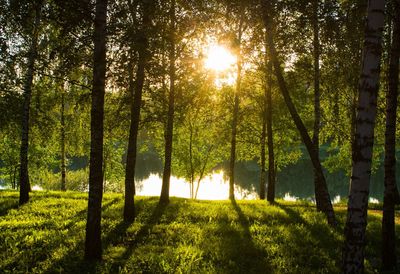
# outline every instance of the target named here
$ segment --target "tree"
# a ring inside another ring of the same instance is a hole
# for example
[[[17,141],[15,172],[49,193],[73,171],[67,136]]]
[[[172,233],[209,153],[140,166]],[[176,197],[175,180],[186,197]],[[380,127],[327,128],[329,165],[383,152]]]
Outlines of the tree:
[[[172,149],[173,137],[173,129],[175,106],[175,76],[176,70],[175,66],[176,56],[175,26],[176,22],[175,0],[171,0],[170,15],[170,35],[169,39],[170,44],[169,53],[169,83],[170,81],[169,91],[168,108],[167,121],[164,138],[165,138],[165,157],[163,175],[162,182],[162,186],[160,198],[160,203],[165,204],[169,204],[169,190],[170,186],[171,166]]]
[[[92,101],[91,114],[91,141],[90,160],[89,183],[89,190],[88,211],[86,228],[85,251],[85,260],[100,260],[102,255],[101,236],[101,209],[103,189],[103,134],[104,112],[105,79],[106,69],[106,30],[107,8],[107,0],[97,0],[95,12],[94,37],[93,72]]]
[[[28,157],[29,135],[29,129],[30,107],[32,93],[32,89],[33,79],[35,71],[35,64],[38,52],[38,40],[41,17],[42,2],[38,1],[35,6],[35,18],[30,44],[27,69],[24,85],[23,99],[22,124],[20,154],[20,179],[19,177],[20,193],[19,204],[21,205],[27,203],[29,200],[29,194],[30,188],[28,168]]]
[[[61,116],[61,124],[60,137],[61,145],[60,143],[61,149],[61,191],[66,191],[66,161],[65,140],[66,135],[65,130],[65,89],[64,84],[61,88],[61,110],[60,108]]]
[[[204,76],[204,72],[201,69],[202,64],[196,64],[194,71],[186,70],[185,73],[189,79],[181,80],[180,87],[182,91],[180,98],[187,102],[184,112],[179,122],[176,127],[175,142],[175,148],[173,154],[173,167],[175,172],[175,176],[183,177],[189,182],[190,188],[190,197],[196,199],[197,195],[202,179],[216,167],[216,165],[224,160],[225,141],[221,136],[220,132],[222,115],[219,111],[218,100],[215,95],[217,91],[209,77]]]
[[[368,204],[369,186],[371,174],[371,162],[374,140],[374,133],[379,82],[381,51],[381,44],[384,21],[385,1],[373,0],[368,0],[367,17],[361,72],[359,84],[359,90],[357,114],[354,144],[354,149],[352,155],[352,169],[350,185],[350,193],[348,203],[347,218],[345,228],[345,240],[343,252],[343,271],[346,273],[364,273],[364,267],[365,232],[367,223],[367,210]]]
[[[276,178],[274,146],[273,140],[272,123],[272,63],[269,59],[267,66],[267,72],[266,70],[267,76],[266,75],[267,86],[265,87],[266,107],[266,127],[267,131],[268,151],[268,179],[267,196],[267,200],[272,203],[275,198],[275,186]]]
[[[314,81],[314,127],[313,136],[312,140],[316,150],[319,159],[319,142],[321,113],[320,98],[320,69],[319,65],[320,59],[320,53],[319,30],[319,0],[312,0],[312,8],[313,12],[312,17],[313,41],[313,51]],[[317,172],[318,171],[314,170],[314,181],[316,196],[318,195],[317,192],[318,191],[317,186],[319,186],[320,182],[318,182]]]
[[[235,24],[236,28],[234,31],[234,38],[233,44],[237,59],[236,65],[237,69],[236,74],[236,85],[234,93],[234,103],[232,115],[231,132],[231,146],[230,150],[229,171],[229,199],[233,200],[235,199],[234,192],[234,176],[236,157],[237,135],[238,121],[240,102],[240,97],[242,80],[243,58],[243,51],[242,47],[243,39],[243,34],[246,28],[245,23],[245,13],[246,13],[244,4],[240,1],[237,5],[236,9],[237,8],[236,12],[239,17],[239,21]],[[229,3],[227,7],[228,11],[227,14],[229,14],[229,10],[233,4]]]
[[[135,85],[134,86],[132,76],[130,76],[129,87],[132,99],[131,100],[131,122],[129,134],[128,150],[127,153],[125,179],[125,192],[124,215],[124,221],[133,221],[135,217],[134,197],[135,193],[135,169],[137,153],[137,139],[139,127],[141,105],[143,86],[145,78],[145,68],[147,64],[148,54],[148,30],[151,20],[149,16],[151,8],[149,0],[144,0],[142,4],[143,13],[142,16],[142,25],[138,35],[138,54],[139,56],[137,68]]]
[[[267,199],[270,202],[274,202],[275,196],[275,170],[274,147],[273,141],[272,122],[272,63],[269,59],[266,50],[265,55],[265,80],[263,101],[264,103],[262,119],[261,144],[261,156],[260,154],[261,162],[260,189],[260,199],[265,199],[266,172],[265,168],[266,164],[265,153],[265,148],[266,140],[267,138],[268,150],[268,176]]]
[[[269,55],[270,55],[274,67],[274,71],[277,79],[279,88],[284,98],[287,107],[300,134],[303,142],[305,145],[309,154],[318,179],[319,184],[316,187],[316,197],[317,209],[323,211],[326,215],[329,224],[334,225],[336,224],[335,216],[326,183],[321,164],[319,160],[318,154],[312,141],[294,105],[283,77],[282,69],[277,54],[273,38],[273,23],[271,13],[271,5],[266,1],[262,2],[263,13],[266,31]]]
[[[399,76],[400,38],[400,0],[395,0],[391,2],[393,5],[393,22],[394,24],[390,54],[389,72],[388,79],[389,85],[386,97],[386,119],[385,142],[385,149],[384,170],[385,168],[384,183],[385,187],[384,194],[383,208],[382,231],[382,269],[386,271],[395,270],[397,263],[396,259],[395,232],[395,213],[394,209],[395,205],[400,203],[400,199],[396,181],[396,159],[395,155],[396,147],[396,130],[397,104]]]

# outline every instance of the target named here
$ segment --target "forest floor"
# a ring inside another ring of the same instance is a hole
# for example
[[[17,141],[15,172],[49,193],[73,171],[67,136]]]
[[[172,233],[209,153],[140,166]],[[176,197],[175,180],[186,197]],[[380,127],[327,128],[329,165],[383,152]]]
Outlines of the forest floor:
[[[335,207],[339,224],[337,228],[332,228],[327,225],[324,215],[316,212],[313,205],[305,202],[286,202],[279,200],[274,206],[262,201],[196,201],[172,197],[170,205],[164,207],[158,206],[158,197],[137,197],[137,217],[135,223],[126,223],[122,221],[123,198],[121,194],[105,194],[103,202],[102,236],[103,242],[103,260],[98,263],[87,263],[83,261],[87,199],[87,194],[71,192],[32,192],[30,203],[18,208],[18,193],[11,191],[0,191],[0,272],[5,273],[157,273],[340,273],[340,265],[346,207],[342,204]],[[368,220],[366,256],[366,273],[378,273],[380,262],[381,215],[380,206],[376,205],[369,213]],[[396,214],[397,235],[400,235],[400,215]],[[400,241],[398,237],[396,245],[400,247]]]

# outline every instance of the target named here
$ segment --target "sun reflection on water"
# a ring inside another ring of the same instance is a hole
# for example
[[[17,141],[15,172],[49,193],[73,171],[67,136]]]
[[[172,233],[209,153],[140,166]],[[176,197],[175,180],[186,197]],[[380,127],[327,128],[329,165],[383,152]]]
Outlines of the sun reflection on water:
[[[219,171],[211,174],[201,181],[198,193],[197,198],[203,200],[223,200],[228,199],[229,193],[229,183],[225,180],[223,171]],[[162,179],[158,174],[151,174],[148,178],[138,183],[136,194],[140,196],[159,196],[161,191]],[[171,176],[170,185],[170,196],[186,198],[190,198],[190,185],[184,179]],[[259,198],[254,188],[250,191],[242,188],[239,186],[235,186],[235,199],[245,199],[249,200]]]

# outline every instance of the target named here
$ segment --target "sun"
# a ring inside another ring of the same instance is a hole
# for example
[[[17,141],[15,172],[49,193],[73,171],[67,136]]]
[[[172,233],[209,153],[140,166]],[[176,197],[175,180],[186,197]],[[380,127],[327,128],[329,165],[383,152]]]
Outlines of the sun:
[[[209,47],[207,55],[207,59],[205,61],[205,67],[216,71],[225,71],[232,67],[232,65],[236,63],[236,56],[232,55],[230,51],[224,47],[219,45],[213,45]]]

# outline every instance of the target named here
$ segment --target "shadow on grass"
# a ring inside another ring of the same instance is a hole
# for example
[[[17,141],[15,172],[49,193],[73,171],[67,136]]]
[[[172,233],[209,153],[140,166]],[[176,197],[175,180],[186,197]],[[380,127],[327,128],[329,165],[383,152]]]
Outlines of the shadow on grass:
[[[72,273],[95,273],[99,265],[99,262],[86,261],[83,259],[84,251],[84,239],[81,239],[72,250],[69,250],[67,254],[62,257],[58,260],[52,261],[46,269],[41,272],[45,273],[65,272]],[[71,235],[69,236],[74,237],[74,232],[76,232],[73,227],[77,222],[84,220],[87,212],[87,207],[74,215],[68,222],[65,227]],[[118,202],[119,198],[115,198],[110,201],[103,204],[102,209],[103,212],[109,208],[113,205]],[[55,251],[56,248],[62,245],[63,243],[57,242],[54,249],[47,252],[50,254]]]
[[[135,248],[149,236],[152,229],[159,221],[161,217],[164,213],[167,206],[167,204],[158,203],[153,210],[151,216],[146,220],[144,224],[134,236],[132,239],[124,239],[122,235],[126,235],[127,229],[131,226],[133,222],[127,222],[121,221],[113,230],[109,232],[105,240],[106,247],[112,244],[114,245],[123,243],[127,245],[125,250],[115,261],[111,266],[111,272],[117,271],[125,266],[130,258],[134,252]],[[121,235],[121,237],[118,237],[116,242],[116,235]]]
[[[0,202],[0,217],[4,216],[8,214],[10,210],[19,208],[18,207],[18,200],[10,199],[5,199],[5,200]]]
[[[216,265],[217,269],[224,269],[224,272],[231,273],[271,273],[271,267],[268,262],[267,254],[263,249],[256,246],[252,238],[250,228],[251,225],[248,219],[244,214],[242,210],[235,200],[231,200],[232,206],[238,217],[239,230],[237,229],[233,223],[226,222],[226,219],[219,219],[217,230],[213,233],[219,237],[214,240],[218,242],[217,250],[210,250],[211,253],[219,259],[213,261]]]
[[[285,211],[289,218],[290,222],[285,230],[285,239],[290,245],[288,246],[282,245],[281,252],[290,256],[290,254],[297,254],[301,259],[291,260],[303,268],[307,267],[310,269],[318,269],[318,267],[326,269],[329,271],[335,271],[340,269],[341,247],[342,249],[340,237],[343,233],[342,225],[338,225],[334,228],[327,224],[326,218],[323,222],[315,218],[315,212],[309,215],[310,219],[307,219],[307,211],[304,211],[305,215],[303,217],[300,211],[301,207],[287,205],[283,205],[279,203],[275,203],[275,205]],[[310,250],[303,250],[302,246],[309,246],[314,247]],[[332,265],[330,261],[332,258],[336,258]]]

